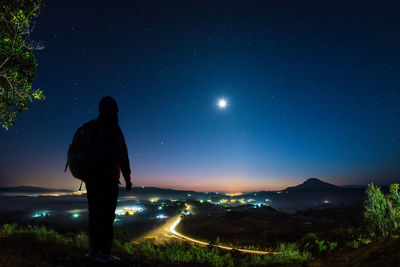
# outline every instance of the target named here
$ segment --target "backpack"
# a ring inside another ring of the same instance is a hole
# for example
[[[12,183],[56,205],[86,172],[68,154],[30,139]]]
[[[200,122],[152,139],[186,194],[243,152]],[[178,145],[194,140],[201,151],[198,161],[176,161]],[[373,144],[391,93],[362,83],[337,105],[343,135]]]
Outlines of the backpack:
[[[86,182],[89,176],[95,168],[94,164],[96,160],[96,149],[98,141],[98,131],[97,126],[95,121],[90,121],[81,127],[77,129],[74,135],[72,142],[69,146],[67,157],[67,161],[64,172],[69,166],[72,176],[82,181],[79,190],[80,191],[82,186],[82,182]]]

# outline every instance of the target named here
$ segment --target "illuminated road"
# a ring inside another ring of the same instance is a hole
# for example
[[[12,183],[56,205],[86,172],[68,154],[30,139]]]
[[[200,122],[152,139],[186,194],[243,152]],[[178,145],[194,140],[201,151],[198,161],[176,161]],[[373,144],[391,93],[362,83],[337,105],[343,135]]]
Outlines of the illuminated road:
[[[182,219],[180,215],[171,225],[168,230],[175,236],[184,240],[199,244],[205,246],[207,246],[211,244],[206,242],[205,242],[191,238],[180,233],[179,233],[175,230],[176,226],[180,223]],[[224,246],[218,245],[211,245],[213,246],[226,250],[236,250],[245,253],[262,254],[260,255],[273,254],[277,254],[280,252],[272,252],[262,251],[243,249],[235,249],[231,247]]]
[[[148,238],[156,237],[156,239],[152,241],[160,244],[168,240],[173,237],[175,236],[171,234],[167,234],[169,233],[169,225],[171,225],[176,219],[176,217],[171,217],[164,222],[166,223],[160,223],[160,225],[152,230],[141,235],[131,240],[138,242],[141,242]]]

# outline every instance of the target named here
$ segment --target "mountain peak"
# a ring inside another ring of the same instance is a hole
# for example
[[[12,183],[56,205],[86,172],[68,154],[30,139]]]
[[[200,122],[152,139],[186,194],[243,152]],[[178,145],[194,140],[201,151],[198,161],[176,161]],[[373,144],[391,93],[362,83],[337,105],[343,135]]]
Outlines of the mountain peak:
[[[338,186],[325,182],[317,178],[309,178],[301,184],[296,186],[286,188],[285,191],[306,192],[312,192],[329,191],[333,191],[342,190],[342,188]]]
[[[320,180],[321,179],[315,178],[309,178],[304,182],[314,182],[318,181],[319,182],[324,182]]]

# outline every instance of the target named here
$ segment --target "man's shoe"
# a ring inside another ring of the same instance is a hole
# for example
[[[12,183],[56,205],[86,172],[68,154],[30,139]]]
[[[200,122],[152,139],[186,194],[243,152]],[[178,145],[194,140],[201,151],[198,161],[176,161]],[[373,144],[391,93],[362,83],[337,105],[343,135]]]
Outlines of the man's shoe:
[[[86,258],[91,260],[95,258],[96,257],[98,253],[98,249],[92,248],[90,248],[88,252],[85,256]]]
[[[116,263],[121,261],[121,259],[120,258],[115,256],[111,254],[106,254],[101,251],[99,251],[94,259],[95,262],[102,263]]]

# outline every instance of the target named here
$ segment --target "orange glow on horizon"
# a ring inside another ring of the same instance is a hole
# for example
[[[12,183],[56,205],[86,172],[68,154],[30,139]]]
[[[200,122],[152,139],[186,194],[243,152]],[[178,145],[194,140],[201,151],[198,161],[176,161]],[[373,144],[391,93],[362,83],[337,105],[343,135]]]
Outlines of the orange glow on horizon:
[[[223,175],[211,174],[206,172],[192,175],[188,174],[161,174],[157,173],[151,174],[140,174],[133,176],[133,187],[155,187],[167,189],[184,190],[190,190],[200,192],[216,192],[234,194],[241,192],[274,191],[284,190],[285,188],[302,183],[304,178],[280,177],[278,178],[253,176],[242,173],[236,173],[232,174],[228,173]],[[25,181],[14,179],[14,183],[6,186],[28,185],[47,188],[69,189],[75,192],[74,194],[82,194],[76,191],[79,187],[80,183],[77,179],[72,179],[70,174],[59,173],[55,174],[50,171],[47,175],[43,176],[32,174],[29,177],[25,176]],[[40,179],[36,177],[41,177]]]
[[[240,192],[238,193],[228,193],[225,195],[232,197],[240,196],[243,194]]]

